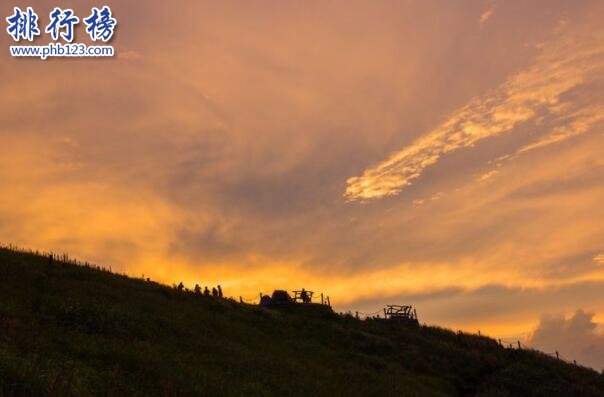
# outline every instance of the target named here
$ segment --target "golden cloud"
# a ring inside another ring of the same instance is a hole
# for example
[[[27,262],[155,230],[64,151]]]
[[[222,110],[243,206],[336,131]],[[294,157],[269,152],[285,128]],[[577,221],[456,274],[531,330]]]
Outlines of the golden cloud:
[[[422,175],[426,168],[438,162],[440,158],[448,153],[472,146],[485,139],[510,132],[521,123],[545,117],[566,118],[567,125],[557,127],[552,134],[522,149],[526,151],[561,141],[586,131],[593,125],[604,118],[603,106],[591,106],[569,115],[567,101],[562,96],[587,81],[594,78],[594,74],[601,71],[604,64],[604,49],[598,40],[580,40],[563,36],[543,46],[541,52],[532,66],[510,78],[498,88],[482,97],[473,99],[470,103],[457,111],[436,129],[424,135],[407,147],[393,154],[386,160],[365,170],[361,176],[348,178],[344,196],[349,200],[366,200],[396,195]]]

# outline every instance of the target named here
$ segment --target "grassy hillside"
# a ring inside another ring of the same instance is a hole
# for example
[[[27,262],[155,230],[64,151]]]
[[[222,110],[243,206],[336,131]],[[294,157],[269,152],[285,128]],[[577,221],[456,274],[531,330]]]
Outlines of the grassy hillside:
[[[604,376],[588,369],[566,364],[536,352],[504,349],[491,339],[456,333],[433,327],[408,328],[327,313],[302,313],[268,310],[223,299],[196,296],[163,286],[94,269],[56,262],[50,266],[47,258],[0,249],[0,395],[109,395],[298,396],[604,396]]]

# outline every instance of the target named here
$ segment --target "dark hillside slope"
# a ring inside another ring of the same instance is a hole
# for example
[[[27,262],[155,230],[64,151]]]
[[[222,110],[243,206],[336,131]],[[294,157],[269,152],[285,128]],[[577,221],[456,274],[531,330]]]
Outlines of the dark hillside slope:
[[[488,338],[459,334],[433,327],[407,328],[326,313],[273,311],[228,300],[197,296],[164,286],[89,268],[60,263],[48,264],[48,258],[0,249],[0,396],[27,395],[114,395],[291,396],[594,396],[604,396],[604,376],[590,370],[558,361],[536,352],[504,349]]]

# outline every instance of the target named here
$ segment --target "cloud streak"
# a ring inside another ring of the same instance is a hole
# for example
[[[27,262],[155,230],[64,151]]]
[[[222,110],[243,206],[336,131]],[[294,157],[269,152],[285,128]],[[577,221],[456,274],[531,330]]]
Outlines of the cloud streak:
[[[479,19],[479,24],[482,29],[487,22],[493,15],[495,10],[494,11],[494,7],[490,7],[482,13]]]
[[[542,46],[540,54],[532,66],[510,78],[498,88],[485,96],[472,99],[467,105],[457,111],[438,127],[380,163],[365,170],[362,175],[349,178],[344,196],[349,201],[375,199],[398,194],[422,175],[425,169],[437,163],[443,156],[455,151],[472,147],[481,141],[509,132],[521,124],[530,121],[539,123],[546,119],[554,118],[567,122],[555,129],[553,133],[524,148],[520,152],[531,150],[564,140],[587,131],[590,127],[604,118],[603,106],[594,106],[581,110],[573,109],[573,102],[564,97],[592,77],[592,73],[601,69],[604,64],[604,49],[597,40],[580,40],[563,36]]]

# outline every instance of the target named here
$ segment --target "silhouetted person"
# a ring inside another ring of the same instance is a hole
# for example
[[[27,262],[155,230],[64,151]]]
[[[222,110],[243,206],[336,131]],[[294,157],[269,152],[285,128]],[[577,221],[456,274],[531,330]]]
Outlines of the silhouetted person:
[[[223,296],[223,294],[222,289],[220,285],[217,286],[218,290],[218,297],[222,298]]]
[[[197,295],[200,295],[202,291],[200,286],[197,284],[196,284],[194,289],[194,293]]]
[[[218,297],[218,292],[216,288],[214,286],[212,289],[212,296],[214,297]]]
[[[207,286],[206,285],[203,292],[204,296],[209,296],[210,294],[210,292]]]
[[[310,301],[307,291],[303,288],[301,292],[300,297],[303,303],[309,303]]]
[[[183,282],[180,282],[177,287],[178,292],[179,291],[183,291],[184,290],[184,286]]]

